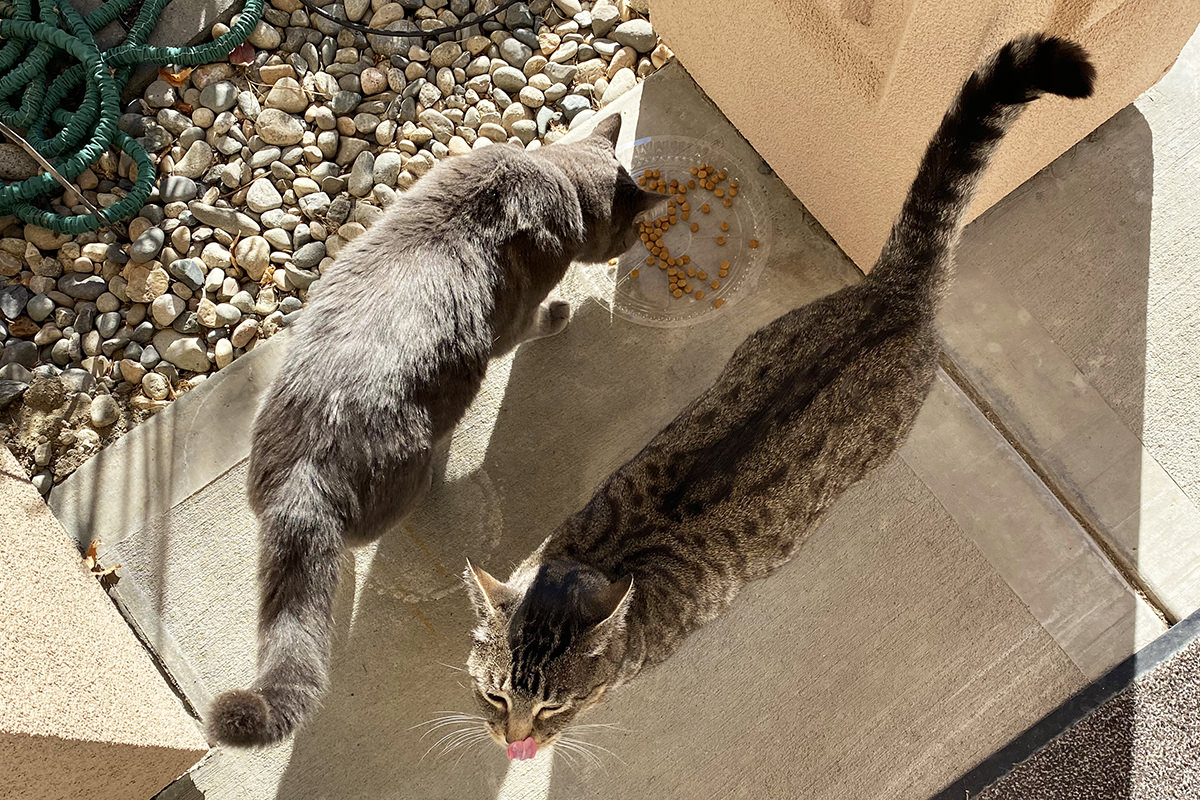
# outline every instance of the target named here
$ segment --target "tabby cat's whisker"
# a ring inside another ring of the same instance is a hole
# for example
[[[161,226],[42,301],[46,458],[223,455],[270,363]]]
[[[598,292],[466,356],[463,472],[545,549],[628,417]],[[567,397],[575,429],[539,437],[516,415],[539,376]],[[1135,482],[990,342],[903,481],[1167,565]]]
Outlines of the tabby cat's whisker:
[[[445,734],[431,745],[422,756],[418,763],[420,763],[432,751],[440,745],[454,737],[476,732],[475,726],[469,726],[463,728],[457,729]]]
[[[565,750],[575,753],[592,762],[598,767],[603,767],[599,757],[595,753],[583,746],[578,740],[566,739],[560,737],[556,744]]]
[[[456,713],[442,715],[410,727],[408,730],[415,730],[422,727],[431,726],[422,737],[437,728],[455,722],[483,722],[483,718],[476,715]]]
[[[578,731],[582,729],[605,729],[625,733],[637,733],[636,730],[626,728],[614,723],[592,723],[588,724],[575,724],[571,725],[571,731]]]
[[[455,751],[479,739],[476,732],[461,732],[442,746],[435,756],[435,760],[440,760],[445,758]]]
[[[491,738],[489,734],[482,737],[470,740],[464,744],[462,752],[454,763],[455,767],[466,754],[475,750],[477,746],[486,746],[486,744]]]

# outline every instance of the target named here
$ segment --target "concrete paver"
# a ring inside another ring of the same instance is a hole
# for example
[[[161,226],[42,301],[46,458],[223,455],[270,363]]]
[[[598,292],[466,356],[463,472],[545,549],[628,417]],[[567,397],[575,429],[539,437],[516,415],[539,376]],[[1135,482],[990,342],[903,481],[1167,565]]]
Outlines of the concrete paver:
[[[1181,619],[1200,607],[1200,438],[1196,425],[1196,390],[1200,384],[1200,336],[1194,321],[1200,313],[1200,230],[1195,213],[1200,173],[1200,131],[1194,123],[1200,104],[1200,37],[1196,35],[1162,82],[969,226],[958,254],[959,274],[941,318],[948,356],[975,394],[1038,467],[1039,472],[1170,619]]]

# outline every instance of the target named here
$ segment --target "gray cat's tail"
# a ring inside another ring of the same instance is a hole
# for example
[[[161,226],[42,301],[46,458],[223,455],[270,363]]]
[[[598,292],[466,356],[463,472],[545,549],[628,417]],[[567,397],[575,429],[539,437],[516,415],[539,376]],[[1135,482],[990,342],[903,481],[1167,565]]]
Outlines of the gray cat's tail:
[[[1027,104],[1048,92],[1073,99],[1091,96],[1096,72],[1083,48],[1067,40],[1035,33],[1008,42],[973,73],[965,83],[930,142],[898,218],[869,278],[883,285],[896,302],[911,301],[913,310],[930,310],[947,281],[952,253],[977,182],[999,142]]]
[[[261,516],[260,600],[258,676],[251,689],[227,691],[216,698],[210,712],[209,731],[212,738],[224,744],[243,747],[271,745],[283,739],[315,711],[328,684],[328,665],[333,623],[332,607],[340,570],[343,537],[340,522],[325,508],[314,508],[301,501],[286,508],[270,508]],[[324,505],[313,499],[313,506]]]

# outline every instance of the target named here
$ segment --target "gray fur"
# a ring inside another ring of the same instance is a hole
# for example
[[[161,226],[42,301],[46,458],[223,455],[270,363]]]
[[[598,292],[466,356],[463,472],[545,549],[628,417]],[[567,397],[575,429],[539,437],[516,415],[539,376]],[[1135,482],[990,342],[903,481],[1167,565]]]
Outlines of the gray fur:
[[[538,744],[552,743],[577,714],[677,649],[687,635],[725,610],[747,582],[764,577],[789,559],[839,495],[893,453],[907,434],[933,381],[939,350],[934,317],[951,270],[952,252],[976,183],[999,140],[1025,104],[1047,91],[1074,97],[1090,95],[1093,73],[1082,49],[1061,40],[1032,35],[1006,45],[967,81],[933,138],[879,262],[863,282],[788,313],[760,329],[739,346],[716,381],[630,461],[603,482],[589,503],[552,533],[503,583],[468,565],[466,584],[479,618],[468,663],[478,705],[494,738],[511,742],[532,735]]]
[[[249,476],[249,501],[260,522],[260,640],[258,677],[251,690],[227,692],[215,701],[209,727],[216,740],[233,745],[262,745],[279,741],[312,713],[326,688],[333,602],[343,547],[373,540],[406,515],[430,487],[433,452],[455,427],[480,387],[490,359],[528,339],[556,334],[566,326],[570,309],[564,301],[544,302],[573,260],[603,260],[620,254],[636,240],[635,218],[659,198],[640,190],[613,154],[621,120],[611,116],[586,140],[529,153],[508,145],[490,147],[442,162],[399,200],[378,223],[348,246],[315,286],[307,308],[297,323],[286,363],[267,392],[254,426]]]

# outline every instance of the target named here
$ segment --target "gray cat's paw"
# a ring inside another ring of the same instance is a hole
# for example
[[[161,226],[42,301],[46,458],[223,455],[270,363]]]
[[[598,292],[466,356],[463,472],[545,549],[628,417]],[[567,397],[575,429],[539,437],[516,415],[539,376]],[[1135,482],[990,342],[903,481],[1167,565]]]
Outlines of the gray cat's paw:
[[[569,323],[571,312],[570,304],[564,300],[552,300],[542,304],[539,308],[539,315],[537,335],[541,337],[551,336],[561,332]]]

